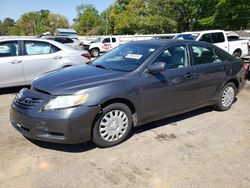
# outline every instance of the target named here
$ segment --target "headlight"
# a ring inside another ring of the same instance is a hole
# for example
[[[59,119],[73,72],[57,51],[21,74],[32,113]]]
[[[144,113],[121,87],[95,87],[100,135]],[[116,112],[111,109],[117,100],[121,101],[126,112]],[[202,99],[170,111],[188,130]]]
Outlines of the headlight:
[[[43,109],[43,110],[47,110],[60,109],[72,107],[78,106],[84,103],[88,97],[88,94],[83,94],[85,95],[79,95],[63,96],[59,96],[54,99],[53,99],[46,104]]]

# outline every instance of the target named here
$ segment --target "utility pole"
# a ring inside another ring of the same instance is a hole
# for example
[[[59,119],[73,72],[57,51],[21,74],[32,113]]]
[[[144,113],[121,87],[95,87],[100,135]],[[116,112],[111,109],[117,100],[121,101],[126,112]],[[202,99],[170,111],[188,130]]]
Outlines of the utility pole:
[[[108,15],[106,10],[106,19],[105,23],[107,24],[105,24],[106,30],[106,37],[108,32],[107,21],[108,23],[107,15]]]

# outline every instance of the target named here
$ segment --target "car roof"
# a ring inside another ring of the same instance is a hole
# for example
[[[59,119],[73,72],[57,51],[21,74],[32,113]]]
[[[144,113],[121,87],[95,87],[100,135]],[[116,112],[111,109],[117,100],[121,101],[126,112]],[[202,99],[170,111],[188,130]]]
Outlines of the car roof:
[[[70,38],[72,37],[66,36],[55,36],[47,35],[45,36],[40,37],[43,38]]]
[[[168,40],[149,40],[133,41],[129,43],[134,43],[149,44],[162,46],[166,45],[167,47],[167,45],[178,44],[184,44],[182,43],[189,44],[200,44],[207,45],[211,46],[211,44],[203,41],[199,41],[187,40],[177,40],[172,39]]]
[[[225,32],[222,30],[206,30],[204,31],[197,31],[183,32],[179,34],[197,34],[210,33]]]
[[[12,38],[8,38],[0,39],[0,42],[13,41],[32,41],[45,42],[50,43],[61,49],[73,51],[77,51],[76,49],[69,47],[56,41],[44,39],[37,38],[23,37],[10,37]]]

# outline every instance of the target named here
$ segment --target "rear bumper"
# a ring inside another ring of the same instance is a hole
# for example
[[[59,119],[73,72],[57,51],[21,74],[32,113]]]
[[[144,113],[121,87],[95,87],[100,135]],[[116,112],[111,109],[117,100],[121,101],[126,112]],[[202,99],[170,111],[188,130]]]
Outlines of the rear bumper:
[[[73,144],[85,142],[91,140],[91,132],[92,124],[96,115],[99,111],[99,107],[87,107],[81,106],[74,108],[61,110],[51,111],[36,111],[38,112],[24,110],[17,108],[13,102],[10,111],[10,120],[13,127],[22,134],[27,137],[31,139],[43,141],[56,143]]]

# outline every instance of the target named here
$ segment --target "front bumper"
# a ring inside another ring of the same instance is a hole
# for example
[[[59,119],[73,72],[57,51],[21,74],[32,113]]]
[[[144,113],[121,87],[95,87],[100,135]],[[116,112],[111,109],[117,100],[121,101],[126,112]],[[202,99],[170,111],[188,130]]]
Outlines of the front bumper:
[[[90,107],[84,106],[80,106],[73,108],[59,110],[49,111],[43,111],[41,110],[43,106],[45,102],[42,102],[43,104],[37,104],[37,105],[27,109],[23,106],[17,104],[16,99],[15,98],[11,106],[10,115],[10,119],[11,123],[15,129],[25,136],[31,139],[44,141],[49,142],[58,143],[73,144],[85,142],[91,140],[91,130],[94,119],[101,108],[98,106]],[[29,96],[29,92],[35,95],[37,94],[28,90],[24,95],[24,97]],[[43,101],[47,101],[44,99],[49,96],[44,96]],[[39,94],[40,99],[42,94]]]

